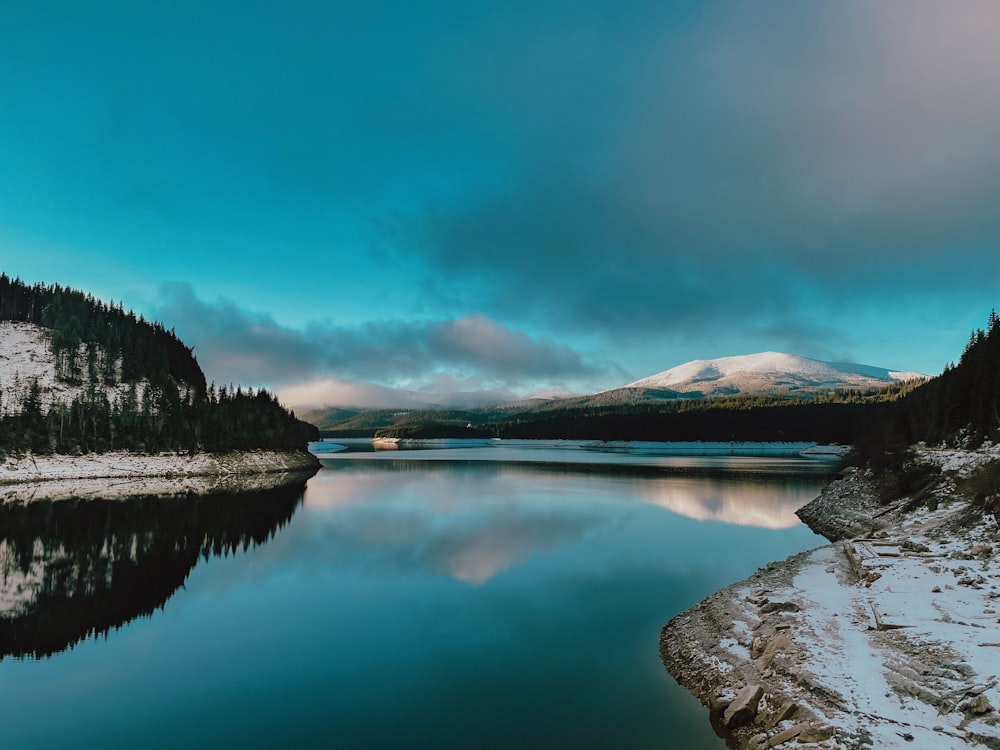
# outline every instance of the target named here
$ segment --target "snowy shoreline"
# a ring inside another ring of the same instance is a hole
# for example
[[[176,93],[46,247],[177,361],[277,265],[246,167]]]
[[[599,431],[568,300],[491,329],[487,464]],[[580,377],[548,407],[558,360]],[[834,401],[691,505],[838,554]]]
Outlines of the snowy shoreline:
[[[827,749],[1000,747],[1000,689],[1000,638],[997,634],[1000,603],[1000,556],[996,521],[969,509],[969,501],[956,492],[955,481],[977,464],[998,458],[996,451],[924,451],[922,456],[945,469],[932,495],[934,501],[911,513],[878,504],[871,475],[852,469],[799,512],[812,528],[833,538],[852,537],[772,563],[744,580],[716,592],[666,624],[660,638],[661,657],[668,671],[711,710],[712,718],[733,747],[758,749],[806,744]]]
[[[283,483],[286,476],[315,472],[321,464],[309,453],[292,451],[236,451],[217,454],[208,453],[186,454],[165,453],[152,455],[118,452],[77,456],[28,454],[20,457],[7,457],[0,461],[0,502],[24,501],[45,498],[107,496],[120,497],[142,494],[181,494],[213,491],[225,487],[244,487],[249,489]]]

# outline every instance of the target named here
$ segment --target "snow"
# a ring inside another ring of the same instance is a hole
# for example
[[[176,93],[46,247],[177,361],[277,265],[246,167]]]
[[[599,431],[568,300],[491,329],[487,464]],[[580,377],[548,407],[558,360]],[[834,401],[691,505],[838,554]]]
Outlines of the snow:
[[[66,388],[55,380],[55,359],[50,350],[44,330],[33,324],[5,321],[0,323],[0,389],[2,389],[2,403],[0,407],[4,413],[8,413],[15,382],[23,389],[32,379],[36,379],[43,393],[53,397],[64,398]]]
[[[933,529],[954,512],[954,508],[935,513],[923,512],[893,531],[892,538],[916,540],[930,548],[929,556],[900,554],[899,549],[854,542],[865,569],[881,576],[867,585],[845,585],[831,569],[842,553],[837,545],[817,550],[794,579],[792,595],[804,604],[797,638],[811,653],[806,668],[821,683],[838,687],[856,718],[859,712],[877,747],[965,747],[960,737],[977,724],[960,712],[943,710],[933,703],[977,684],[993,686],[982,692],[993,706],[1000,706],[1000,692],[995,688],[1000,670],[1000,648],[985,643],[999,640],[995,599],[1000,570],[987,560],[976,560],[972,568],[985,584],[978,588],[956,584],[969,570],[969,563],[952,557],[969,551],[969,539],[941,541],[923,531]],[[948,664],[966,664],[966,669],[934,668],[926,654],[947,651]],[[884,623],[908,626],[897,630],[869,630],[875,625],[873,605]],[[1000,738],[996,727],[980,727],[980,733]],[[914,738],[912,746],[899,736],[900,726]],[[933,673],[933,680],[920,680],[920,672]],[[914,666],[913,653],[926,658]]]
[[[49,335],[46,329],[30,323],[2,321],[0,325],[0,413],[10,413],[18,397],[25,392],[31,381],[36,380],[40,389],[43,408],[48,409],[55,403],[71,403],[84,389],[85,385],[72,385],[59,381],[56,377],[56,360],[49,347]],[[145,381],[132,384],[124,383],[113,386],[102,386],[110,404],[135,386],[137,398],[141,400],[145,389]]]
[[[735,389],[742,393],[773,390],[799,390],[803,388],[872,388],[890,383],[915,379],[927,379],[925,375],[851,363],[833,363],[777,352],[765,352],[706,360],[695,360],[628,384],[623,388],[661,388],[684,392],[700,392]]]
[[[838,731],[821,746],[840,748],[962,748],[1000,745],[1000,551],[997,521],[969,511],[968,500],[949,494],[947,476],[935,493],[938,503],[906,514],[899,510],[876,521],[885,528],[771,564],[744,581],[720,591],[667,624],[660,645],[670,671],[707,703],[732,695],[743,684],[761,684],[772,705],[788,696],[802,708],[793,718],[764,729],[760,724],[743,729],[752,747],[762,746],[795,723],[828,724]],[[959,472],[998,455],[993,445],[981,452],[947,450],[923,451]],[[857,475],[840,480],[841,490],[823,493],[814,503],[839,504],[845,491],[859,490]],[[768,643],[777,645],[770,660],[758,658]],[[764,608],[770,603],[783,605],[775,611]],[[971,701],[985,701],[975,711]]]
[[[946,472],[954,472],[960,477],[966,477],[976,468],[990,461],[1000,459],[1000,445],[987,442],[975,451],[942,447],[930,448],[922,445],[918,449],[918,456],[923,460],[936,463]]]
[[[94,498],[123,498],[141,495],[158,495],[169,496],[220,491],[265,489],[293,480],[292,474],[316,470],[317,460],[305,453],[261,450],[216,454],[200,453],[192,455],[167,453],[152,455],[119,452],[78,456],[57,455],[8,457],[0,462],[0,503],[21,503],[44,499]]]

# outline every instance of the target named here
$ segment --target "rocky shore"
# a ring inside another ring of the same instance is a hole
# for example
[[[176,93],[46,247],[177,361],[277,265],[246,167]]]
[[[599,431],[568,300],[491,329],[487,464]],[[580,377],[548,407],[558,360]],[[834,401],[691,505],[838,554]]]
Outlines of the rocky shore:
[[[745,580],[719,591],[670,621],[660,637],[661,656],[668,671],[710,709],[713,722],[733,748],[811,747],[824,748],[1000,748],[1000,544],[996,518],[973,508],[958,486],[976,465],[1000,458],[994,447],[980,452],[923,450],[920,458],[942,468],[937,480],[917,497],[880,505],[871,473],[851,468],[799,513],[809,526],[835,542],[769,565]]]
[[[201,453],[191,455],[169,453],[150,455],[130,453],[110,453],[79,456],[56,455],[9,457],[0,461],[0,502],[25,502],[35,499],[52,499],[94,497],[124,497],[142,495],[202,494],[227,489],[258,490],[296,481],[319,470],[319,461],[309,453],[292,451],[245,451],[219,454]]]

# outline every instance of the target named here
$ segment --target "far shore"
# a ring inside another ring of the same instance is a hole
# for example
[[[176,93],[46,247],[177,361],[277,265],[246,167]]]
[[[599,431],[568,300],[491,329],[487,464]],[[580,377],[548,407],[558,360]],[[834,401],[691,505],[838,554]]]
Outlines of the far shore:
[[[39,497],[71,497],[106,495],[171,494],[213,491],[227,486],[246,487],[283,483],[285,476],[313,473],[321,466],[317,459],[307,452],[262,450],[219,453],[174,453],[144,454],[116,452],[75,456],[63,455],[40,455],[8,456],[0,461],[0,502],[23,500]]]

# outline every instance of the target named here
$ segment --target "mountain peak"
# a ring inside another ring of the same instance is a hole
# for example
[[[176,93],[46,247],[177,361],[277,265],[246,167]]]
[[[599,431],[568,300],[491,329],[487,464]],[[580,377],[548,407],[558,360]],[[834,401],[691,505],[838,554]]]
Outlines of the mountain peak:
[[[674,391],[678,397],[700,397],[753,394],[785,394],[812,393],[841,388],[864,390],[903,381],[928,378],[920,373],[899,371],[855,363],[827,362],[785,353],[769,351],[758,353],[725,357],[708,360],[694,360],[628,384],[624,388],[654,389]]]

